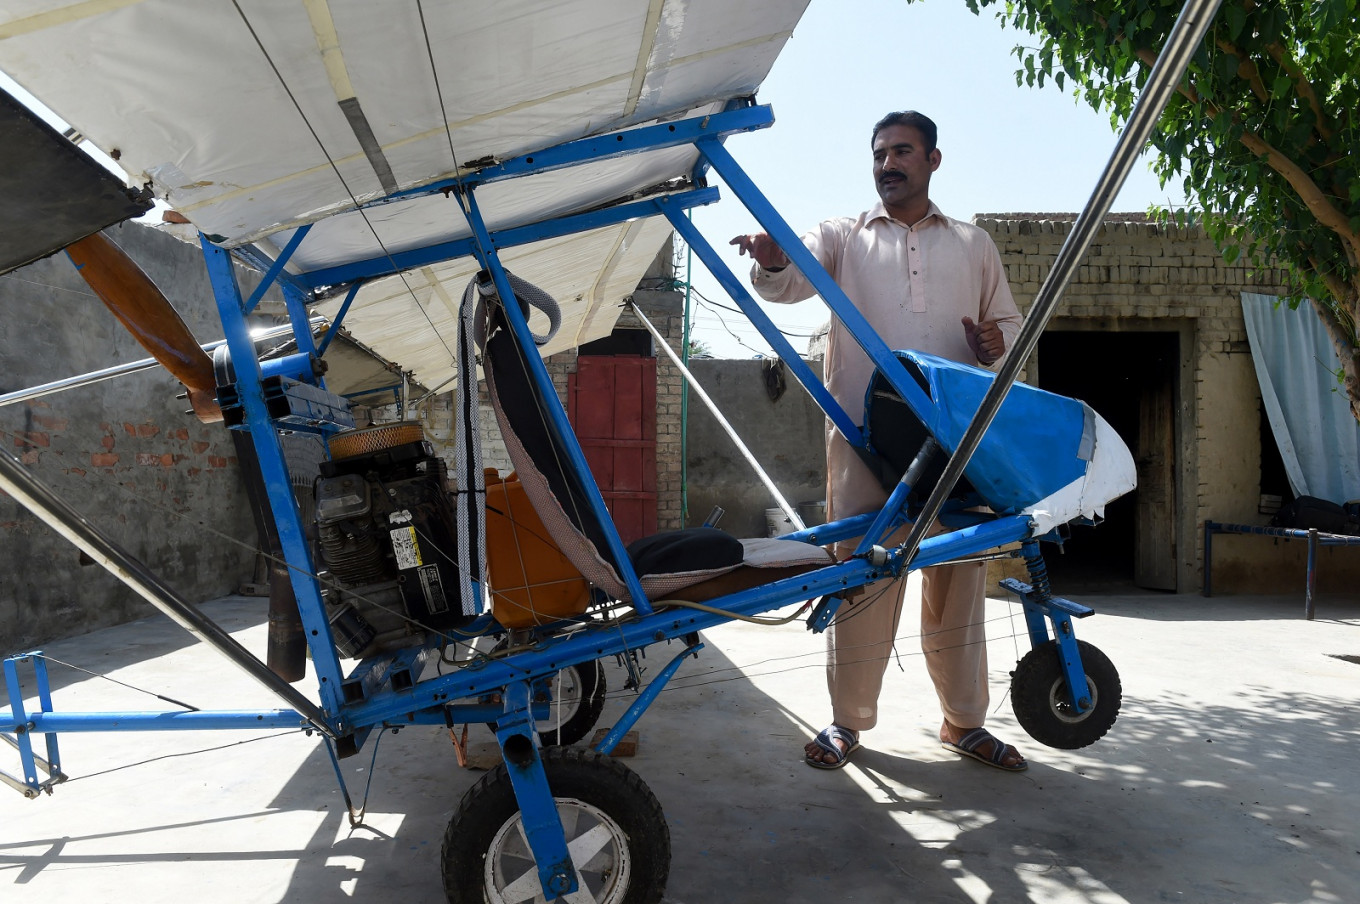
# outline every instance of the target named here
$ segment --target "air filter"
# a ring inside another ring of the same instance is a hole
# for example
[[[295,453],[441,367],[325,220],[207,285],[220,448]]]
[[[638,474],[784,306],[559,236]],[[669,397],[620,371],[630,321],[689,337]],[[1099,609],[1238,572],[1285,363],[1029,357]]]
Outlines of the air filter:
[[[405,421],[341,432],[331,436],[329,443],[332,459],[340,459],[371,454],[406,444],[423,441],[425,437],[421,424],[417,422]]]

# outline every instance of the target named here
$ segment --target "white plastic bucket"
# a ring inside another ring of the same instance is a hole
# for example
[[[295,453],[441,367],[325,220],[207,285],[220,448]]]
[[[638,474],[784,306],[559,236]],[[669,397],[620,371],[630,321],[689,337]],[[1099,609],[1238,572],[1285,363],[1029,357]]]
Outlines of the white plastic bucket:
[[[772,538],[789,532],[794,529],[791,521],[782,509],[776,507],[765,509],[767,532],[767,537]]]

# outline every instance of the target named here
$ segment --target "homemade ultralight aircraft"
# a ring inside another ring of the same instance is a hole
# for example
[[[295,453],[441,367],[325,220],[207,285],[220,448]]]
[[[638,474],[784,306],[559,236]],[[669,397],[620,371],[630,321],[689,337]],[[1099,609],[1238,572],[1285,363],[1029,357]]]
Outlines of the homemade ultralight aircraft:
[[[114,0],[100,4],[30,0],[0,20],[0,67],[124,166],[139,193],[96,185],[59,207],[38,201],[47,234],[12,252],[9,267],[66,247],[93,285],[186,385],[197,414],[252,437],[318,689],[314,699],[291,686],[304,672],[301,646],[267,667],[7,455],[0,455],[0,486],[145,598],[276,693],[287,706],[269,711],[74,713],[55,708],[40,653],[5,661],[10,706],[0,721],[22,764],[8,782],[33,797],[64,779],[57,741],[64,731],[309,727],[342,757],[387,725],[492,723],[504,757],[462,800],[445,833],[441,868],[450,901],[657,901],[669,871],[669,838],[659,804],[639,778],[608,756],[713,624],[806,602],[814,630],[831,622],[844,593],[881,577],[1020,545],[1032,582],[1007,582],[1022,602],[1033,647],[1016,668],[1012,694],[1019,722],[1043,744],[1079,748],[1103,736],[1118,714],[1121,687],[1113,665],[1072,631],[1089,609],[1051,595],[1038,545],[1133,487],[1133,463],[1121,439],[1083,403],[1012,384],[1210,20],[1216,3],[1191,2],[999,375],[883,345],[724,148],[725,137],[771,126],[774,115],[752,97],[800,17],[807,0],[511,1],[489,4],[354,0]],[[706,262],[849,441],[883,458],[897,483],[882,511],[768,539],[738,540],[711,528],[664,534],[624,547],[552,385],[542,357],[602,336],[673,229]],[[878,367],[863,414],[836,404],[684,214],[719,197],[705,179],[713,169],[810,279]],[[145,209],[147,193],[163,199],[196,228],[227,339],[209,360],[98,229]],[[434,389],[456,383],[461,438],[451,474],[412,421],[356,429],[348,400],[327,389],[323,361],[339,326]],[[582,738],[600,712],[593,698],[595,661],[674,639],[682,646],[594,750],[553,746]],[[245,319],[271,284],[285,295],[296,341],[291,354],[260,360]],[[279,442],[287,432],[323,437],[329,450],[304,524]],[[483,475],[476,426],[478,369],[520,478],[506,484]],[[561,575],[524,579],[514,539],[539,541],[565,564]],[[549,703],[570,686],[581,718],[549,725]],[[233,260],[264,272],[263,288],[243,298]],[[35,158],[65,159],[29,120]],[[825,547],[858,537],[855,555],[837,562]],[[913,525],[904,544],[882,544],[902,524]],[[330,319],[319,337],[310,326],[312,311]],[[950,529],[926,539],[937,517]]]

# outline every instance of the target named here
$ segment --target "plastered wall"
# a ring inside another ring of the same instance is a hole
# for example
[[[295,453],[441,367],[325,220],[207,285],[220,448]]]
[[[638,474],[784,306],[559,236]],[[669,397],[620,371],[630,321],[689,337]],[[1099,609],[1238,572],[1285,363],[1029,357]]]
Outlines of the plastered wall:
[[[174,398],[183,389],[164,369],[158,368],[0,408],[0,443],[59,495],[189,599],[195,601],[232,592],[253,577],[257,539],[229,432],[220,425],[204,425],[185,413],[187,402]],[[18,652],[63,637],[151,614],[156,611],[97,565],[83,564],[77,549],[0,492],[0,653]],[[0,277],[0,307],[7,325],[0,333],[0,395],[148,357],[85,283],[63,253]],[[106,231],[164,291],[200,342],[216,341],[223,335],[199,250],[153,229],[132,223]],[[246,292],[257,282],[245,279]]]

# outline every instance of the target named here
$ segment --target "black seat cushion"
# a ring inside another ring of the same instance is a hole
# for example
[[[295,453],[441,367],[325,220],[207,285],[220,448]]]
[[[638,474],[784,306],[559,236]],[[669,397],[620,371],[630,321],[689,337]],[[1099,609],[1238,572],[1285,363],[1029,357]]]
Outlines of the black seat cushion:
[[[655,534],[635,541],[626,548],[638,576],[685,573],[730,567],[741,564],[744,558],[744,547],[740,541],[724,531],[715,528],[697,527]]]

